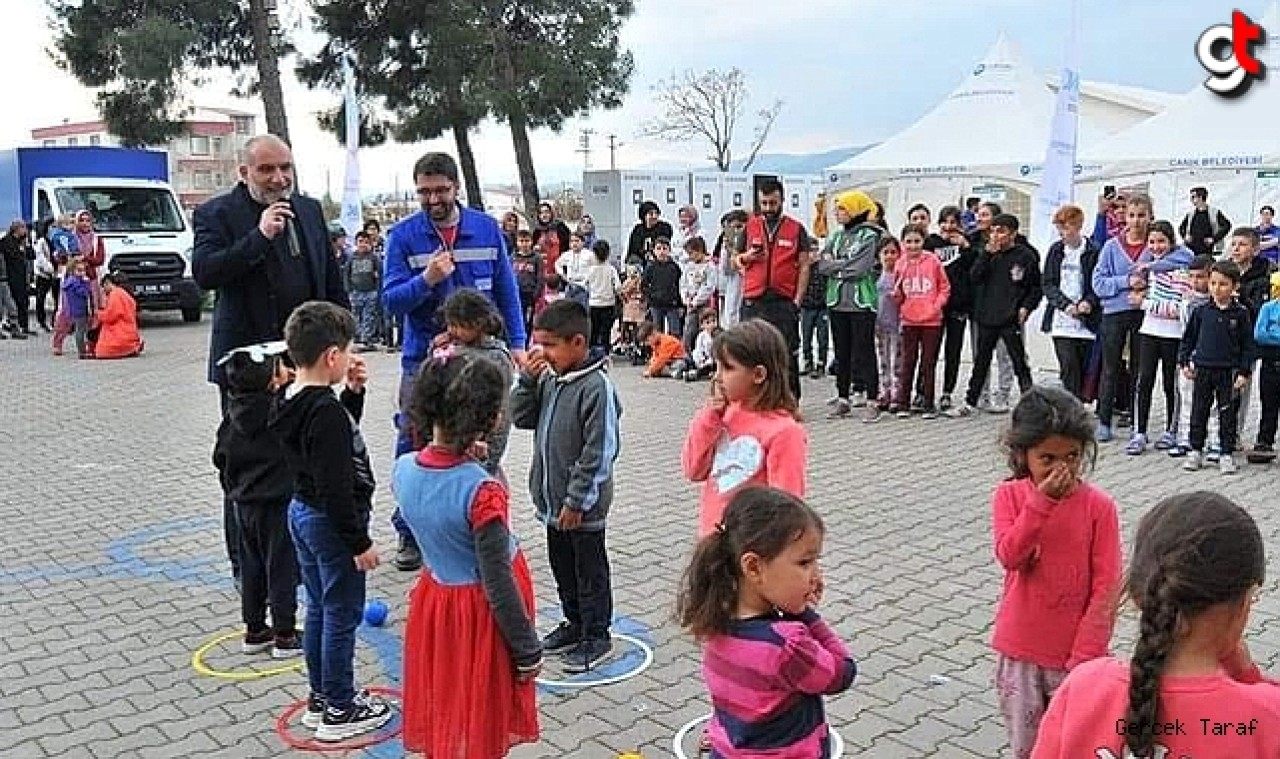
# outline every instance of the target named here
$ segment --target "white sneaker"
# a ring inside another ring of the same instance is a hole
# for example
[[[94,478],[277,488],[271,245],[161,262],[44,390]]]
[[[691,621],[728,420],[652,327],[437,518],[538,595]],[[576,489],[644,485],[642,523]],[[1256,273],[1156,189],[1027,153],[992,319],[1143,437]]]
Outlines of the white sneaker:
[[[972,416],[976,413],[976,409],[965,401],[946,410],[943,414],[949,418],[967,418]]]
[[[867,396],[865,392],[859,391],[852,394],[851,406],[854,408],[859,408],[867,406]]]
[[[1219,468],[1219,472],[1223,475],[1232,475],[1237,473],[1237,467],[1231,454],[1224,454],[1220,456],[1218,464]]]
[[[1201,451],[1192,450],[1188,453],[1185,461],[1182,466],[1182,470],[1190,472],[1198,471],[1203,467],[1204,457]]]

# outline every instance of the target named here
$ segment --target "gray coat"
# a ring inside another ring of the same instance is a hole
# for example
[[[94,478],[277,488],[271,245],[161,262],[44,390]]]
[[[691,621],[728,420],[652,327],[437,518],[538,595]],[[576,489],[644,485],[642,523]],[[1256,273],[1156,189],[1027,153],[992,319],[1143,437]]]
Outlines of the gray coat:
[[[604,529],[612,500],[614,464],[620,449],[619,423],[622,409],[615,389],[605,370],[607,358],[593,359],[560,377],[547,370],[538,380],[521,372],[511,396],[510,412],[515,428],[535,430],[529,485],[539,520],[550,527],[556,524],[561,509],[567,507],[583,512],[582,530],[599,531]]]

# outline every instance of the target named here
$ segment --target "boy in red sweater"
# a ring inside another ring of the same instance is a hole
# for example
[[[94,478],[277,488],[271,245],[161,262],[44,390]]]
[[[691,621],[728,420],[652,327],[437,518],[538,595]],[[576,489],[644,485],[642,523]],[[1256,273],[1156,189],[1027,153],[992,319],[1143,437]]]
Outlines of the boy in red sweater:
[[[935,419],[938,415],[935,400],[936,367],[942,334],[943,309],[950,297],[950,282],[941,263],[933,253],[923,250],[927,231],[923,226],[907,225],[899,236],[904,254],[895,267],[893,296],[900,308],[901,340],[901,358],[899,372],[898,396],[894,401],[900,418],[910,418],[910,392],[916,385],[916,371],[919,364],[923,419]]]
[[[1035,387],[1020,397],[1004,440],[1013,477],[999,484],[993,496],[994,552],[1005,574],[992,642],[997,654],[996,688],[1014,759],[1029,759],[1049,699],[1074,667],[1107,654],[1113,623],[1111,604],[1121,580],[1120,533],[1115,503],[1107,493],[1082,479],[1088,462],[1097,454],[1091,415],[1072,395],[1058,388]]]

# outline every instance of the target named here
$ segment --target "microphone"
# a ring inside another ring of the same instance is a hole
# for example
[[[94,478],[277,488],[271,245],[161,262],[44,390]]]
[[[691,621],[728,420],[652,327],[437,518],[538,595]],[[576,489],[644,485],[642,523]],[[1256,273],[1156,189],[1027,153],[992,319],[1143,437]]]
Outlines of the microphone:
[[[288,215],[285,219],[286,245],[290,254],[293,258],[300,258],[303,252],[294,217]],[[293,210],[292,201],[292,194],[286,199],[289,204],[291,212]]]

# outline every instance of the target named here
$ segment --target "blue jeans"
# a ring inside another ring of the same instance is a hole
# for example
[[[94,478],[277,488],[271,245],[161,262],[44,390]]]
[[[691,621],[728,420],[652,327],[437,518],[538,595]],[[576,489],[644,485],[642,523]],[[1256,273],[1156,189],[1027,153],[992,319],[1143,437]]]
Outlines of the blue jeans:
[[[354,670],[355,633],[362,617],[365,603],[365,574],[356,568],[351,552],[334,531],[326,514],[295,499],[289,505],[289,525],[294,541],[300,575],[307,594],[303,647],[311,692],[322,696],[329,707],[347,709],[355,696]]]
[[[397,431],[395,454],[396,458],[415,450],[409,426],[407,411],[411,396],[416,373],[416,369],[412,372],[406,372],[402,373],[398,391],[398,411],[395,417],[395,424]],[[403,519],[398,504],[391,517],[392,524],[403,542],[416,547],[416,541],[407,524]]]
[[[362,292],[353,290],[349,295],[353,311],[357,324],[355,342],[366,345],[372,344],[377,338],[379,333],[379,296],[377,291]]]
[[[649,318],[658,330],[677,337],[682,337],[684,322],[684,309],[679,307],[668,308],[650,307],[649,312]]]

